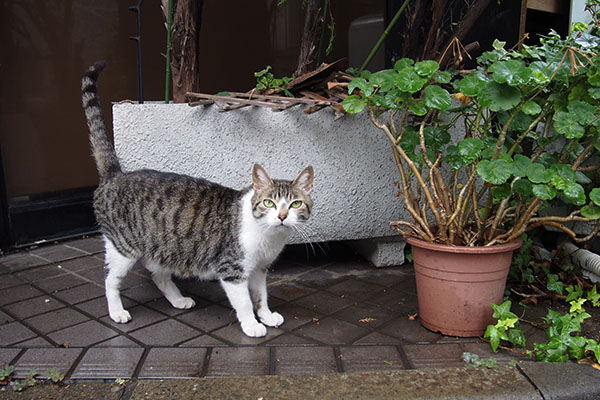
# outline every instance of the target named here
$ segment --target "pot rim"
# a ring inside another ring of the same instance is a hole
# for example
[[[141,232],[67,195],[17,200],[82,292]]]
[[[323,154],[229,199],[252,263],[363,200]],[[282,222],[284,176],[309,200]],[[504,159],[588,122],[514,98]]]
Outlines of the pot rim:
[[[516,250],[522,246],[523,241],[520,237],[510,242],[498,245],[486,246],[467,246],[447,245],[429,242],[413,237],[404,237],[405,241],[413,246],[429,250],[440,251],[438,252],[455,253],[488,254],[492,254]]]

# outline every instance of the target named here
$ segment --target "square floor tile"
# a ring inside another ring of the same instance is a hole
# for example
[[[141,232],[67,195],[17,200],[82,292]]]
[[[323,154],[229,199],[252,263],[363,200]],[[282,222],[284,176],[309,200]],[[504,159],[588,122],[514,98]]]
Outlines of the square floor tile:
[[[5,313],[1,311],[0,312],[0,325],[4,325],[10,322],[14,321],[14,319],[12,317]]]
[[[355,346],[351,347],[341,347],[340,351],[342,363],[345,372],[357,372],[386,371],[406,368],[399,353],[397,348],[393,346]]]
[[[1,290],[0,291],[0,305],[4,305],[13,303],[17,302],[42,295],[44,294],[37,289],[29,285],[20,285]]]
[[[63,244],[66,246],[89,253],[95,253],[102,252],[105,247],[105,243],[101,236],[100,235],[92,237],[69,241]]]
[[[401,339],[383,334],[378,332],[373,332],[361,338],[353,343],[353,345],[396,345],[402,343]]]
[[[184,342],[203,333],[184,324],[176,320],[168,319],[130,333],[130,335],[146,345],[167,346],[171,346],[178,343]]]
[[[219,282],[213,281],[200,281],[191,279],[193,280],[176,280],[175,282],[182,292],[186,293],[188,295],[196,296],[206,301],[217,303],[227,300],[227,297]]]
[[[130,321],[126,323],[115,323],[108,315],[100,319],[115,329],[125,332],[129,332],[149,325],[167,318],[166,316],[151,309],[140,305],[141,306],[132,307],[128,309],[132,317]]]
[[[24,319],[35,315],[42,314],[55,310],[59,308],[65,307],[65,304],[49,296],[41,296],[4,306],[4,308],[18,319]]]
[[[207,350],[200,348],[152,348],[149,352],[138,377],[143,378],[183,378],[200,377],[202,372],[205,358]]]
[[[191,311],[183,315],[178,316],[177,319],[186,322],[186,323],[204,331],[208,332],[232,323],[237,320],[233,309],[217,305],[211,305],[201,308],[195,308]]]
[[[88,317],[70,308],[63,308],[56,310],[50,311],[40,315],[25,320],[25,322],[39,331],[45,334],[74,325],[90,319]]]
[[[402,348],[408,359],[412,368],[420,369],[429,368],[443,368],[464,366],[465,364],[462,360],[462,356],[463,350],[460,344],[439,344],[435,345],[432,344],[428,345],[403,345]]]
[[[366,335],[371,332],[369,330],[332,317],[328,317],[303,326],[293,332],[310,338],[323,344],[334,345],[345,344],[349,344],[355,341],[362,336]]]
[[[389,309],[379,305],[376,305],[363,302],[359,302],[358,304],[353,305],[338,312],[333,315],[334,317],[348,321],[368,329],[374,329],[391,320],[398,317],[397,313]]]
[[[435,333],[424,328],[417,319],[411,320],[406,316],[399,316],[398,318],[378,329],[379,332],[402,339],[403,343],[414,343],[418,344],[425,343],[435,343],[443,337],[439,333]]]
[[[15,272],[20,271],[42,265],[48,264],[47,260],[43,258],[23,252],[20,252],[0,257],[0,272]]]
[[[153,309],[169,316],[173,317],[188,313],[193,312],[197,310],[202,309],[210,305],[211,304],[204,300],[194,296],[193,298],[196,304],[193,308],[189,309],[179,309],[172,306],[166,298],[162,298],[158,299],[145,303],[145,306],[149,307]]]
[[[361,300],[372,297],[382,290],[381,286],[371,283],[363,281],[361,282],[354,278],[350,278],[342,282],[327,288],[327,291],[338,295],[339,296],[345,296],[352,299]]]
[[[102,296],[82,303],[79,303],[74,307],[84,312],[89,314],[94,317],[99,318],[108,315],[108,307],[106,297]],[[122,297],[122,302],[125,309],[128,309],[138,304],[126,298]]]
[[[255,375],[267,375],[269,372],[269,363],[270,353],[268,348],[264,347],[229,347],[225,348],[214,348],[211,354],[207,372],[208,377]]]
[[[411,294],[409,293],[396,291],[392,289],[384,289],[380,292],[367,300],[368,302],[374,304],[386,307],[393,311],[406,314],[410,313],[414,313],[418,311],[418,301],[416,295]]]
[[[268,346],[311,346],[319,344],[314,340],[289,333],[283,333],[274,339],[265,344]]]
[[[310,347],[278,347],[274,349],[276,362],[274,367],[276,375],[320,374],[337,373],[337,368],[334,350],[330,347],[319,347],[314,346]]]
[[[353,300],[326,292],[318,292],[297,300],[294,303],[302,306],[309,310],[319,312],[326,315],[334,313],[342,309],[355,303]]]
[[[143,352],[143,348],[90,348],[86,353],[74,371],[72,378],[79,379],[102,379],[131,378],[141,358]]]
[[[40,257],[51,262],[56,262],[72,258],[81,257],[87,255],[87,252],[82,251],[75,248],[68,247],[63,244],[53,245],[40,247],[31,251],[30,250],[30,254]]]
[[[295,283],[291,282],[281,283],[275,284],[268,286],[268,291],[269,295],[274,296],[278,298],[286,301],[290,301],[298,298],[304,296],[308,295],[315,292],[315,290],[301,286]]]
[[[283,331],[277,328],[267,327],[267,335],[263,337],[249,337],[242,332],[240,325],[238,322],[228,325],[211,333],[211,334],[217,338],[235,345],[257,345],[281,335]]]
[[[13,359],[18,355],[21,350],[21,349],[0,348],[0,366],[4,366],[6,364],[11,364]]]
[[[78,276],[104,287],[106,271],[102,266],[97,268],[91,268],[73,273]]]
[[[38,377],[42,378],[47,377],[46,373],[48,369],[52,368],[57,369],[61,374],[66,374],[81,352],[81,349],[46,348],[47,349],[28,349],[19,359],[15,366],[14,377],[21,379],[30,375],[32,368],[38,371]]]
[[[297,328],[305,324],[310,323],[323,317],[321,313],[304,308],[293,303],[289,303],[281,306],[274,307],[273,310],[279,312],[284,318],[284,323],[282,327],[289,331]]]
[[[128,348],[143,347],[142,345],[126,337],[121,335],[93,345],[93,347],[121,347]]]
[[[31,339],[20,342],[13,345],[14,347],[25,348],[54,348],[56,344],[52,343],[40,336],[38,336]]]
[[[71,347],[88,346],[108,339],[117,336],[119,333],[107,327],[96,321],[91,320],[81,324],[66,328],[48,335],[49,338],[59,344],[65,344]]]
[[[67,289],[76,287],[87,283],[86,280],[75,275],[68,273],[62,273],[62,274],[46,279],[39,281],[34,284],[40,288],[49,292],[55,292]]]
[[[55,296],[66,302],[70,304],[75,304],[79,303],[95,298],[106,295],[105,294],[104,288],[92,283],[86,283],[86,284],[69,289],[63,290],[56,293]]]
[[[121,291],[121,295],[128,297],[136,302],[143,303],[151,301],[160,299],[164,297],[163,293],[159,290],[153,282],[147,282],[147,283],[140,285]]]
[[[0,326],[0,346],[6,346],[27,340],[37,336],[37,334],[32,331],[22,324],[18,322],[12,322]]]
[[[223,346],[227,346],[227,344],[220,340],[208,334],[205,334],[185,342],[179,345],[179,347],[211,347],[216,346],[220,347]]]
[[[412,266],[397,266],[388,268],[380,269],[371,273],[358,277],[357,280],[369,282],[401,291],[405,286],[407,284],[402,282],[414,280],[414,271]]]
[[[340,277],[331,272],[320,269],[316,269],[308,272],[302,275],[302,276],[295,280],[296,283],[313,289],[327,289],[327,288],[343,281],[349,277],[345,276]]]
[[[14,275],[10,274],[2,274],[4,275],[0,275],[0,290],[8,288],[15,286],[22,285],[23,283],[22,279],[17,279]],[[1,272],[1,268],[0,266],[0,270]]]
[[[41,267],[27,270],[16,274],[19,278],[29,282],[35,282],[58,276],[63,274],[66,272],[56,264],[52,264],[45,266]]]

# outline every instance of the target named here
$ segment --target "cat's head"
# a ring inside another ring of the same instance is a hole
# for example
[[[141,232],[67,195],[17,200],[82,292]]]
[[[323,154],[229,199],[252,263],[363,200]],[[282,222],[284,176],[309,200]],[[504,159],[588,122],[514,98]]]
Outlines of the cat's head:
[[[313,203],[310,194],[313,187],[313,168],[309,165],[292,182],[288,181],[272,180],[262,166],[255,163],[252,176],[254,193],[252,197],[252,210],[254,217],[267,227],[292,228],[298,224],[306,221],[310,216]]]

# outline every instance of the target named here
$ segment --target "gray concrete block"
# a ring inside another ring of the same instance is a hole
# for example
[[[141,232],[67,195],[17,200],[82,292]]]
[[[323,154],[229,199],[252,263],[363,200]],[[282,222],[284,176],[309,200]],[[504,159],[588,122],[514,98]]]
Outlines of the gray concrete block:
[[[376,267],[398,266],[404,264],[405,260],[404,254],[404,250],[406,243],[401,236],[391,236],[389,237],[377,238],[348,241],[348,243],[356,252],[369,261]]]
[[[590,366],[571,363],[562,363],[534,362],[528,361],[518,363],[519,370],[538,388],[544,399],[549,400],[591,400],[600,398],[600,372]]]

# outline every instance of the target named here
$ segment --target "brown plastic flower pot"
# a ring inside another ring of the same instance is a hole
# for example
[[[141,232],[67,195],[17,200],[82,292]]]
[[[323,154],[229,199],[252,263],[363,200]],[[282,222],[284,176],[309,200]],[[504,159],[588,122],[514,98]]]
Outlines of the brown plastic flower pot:
[[[405,241],[411,245],[415,271],[420,320],[422,325],[429,330],[450,336],[471,337],[483,335],[488,324],[493,324],[491,303],[502,304],[506,281],[512,258],[513,251],[522,245],[521,239],[497,246],[481,247],[451,246],[432,243],[413,238],[407,237]]]

